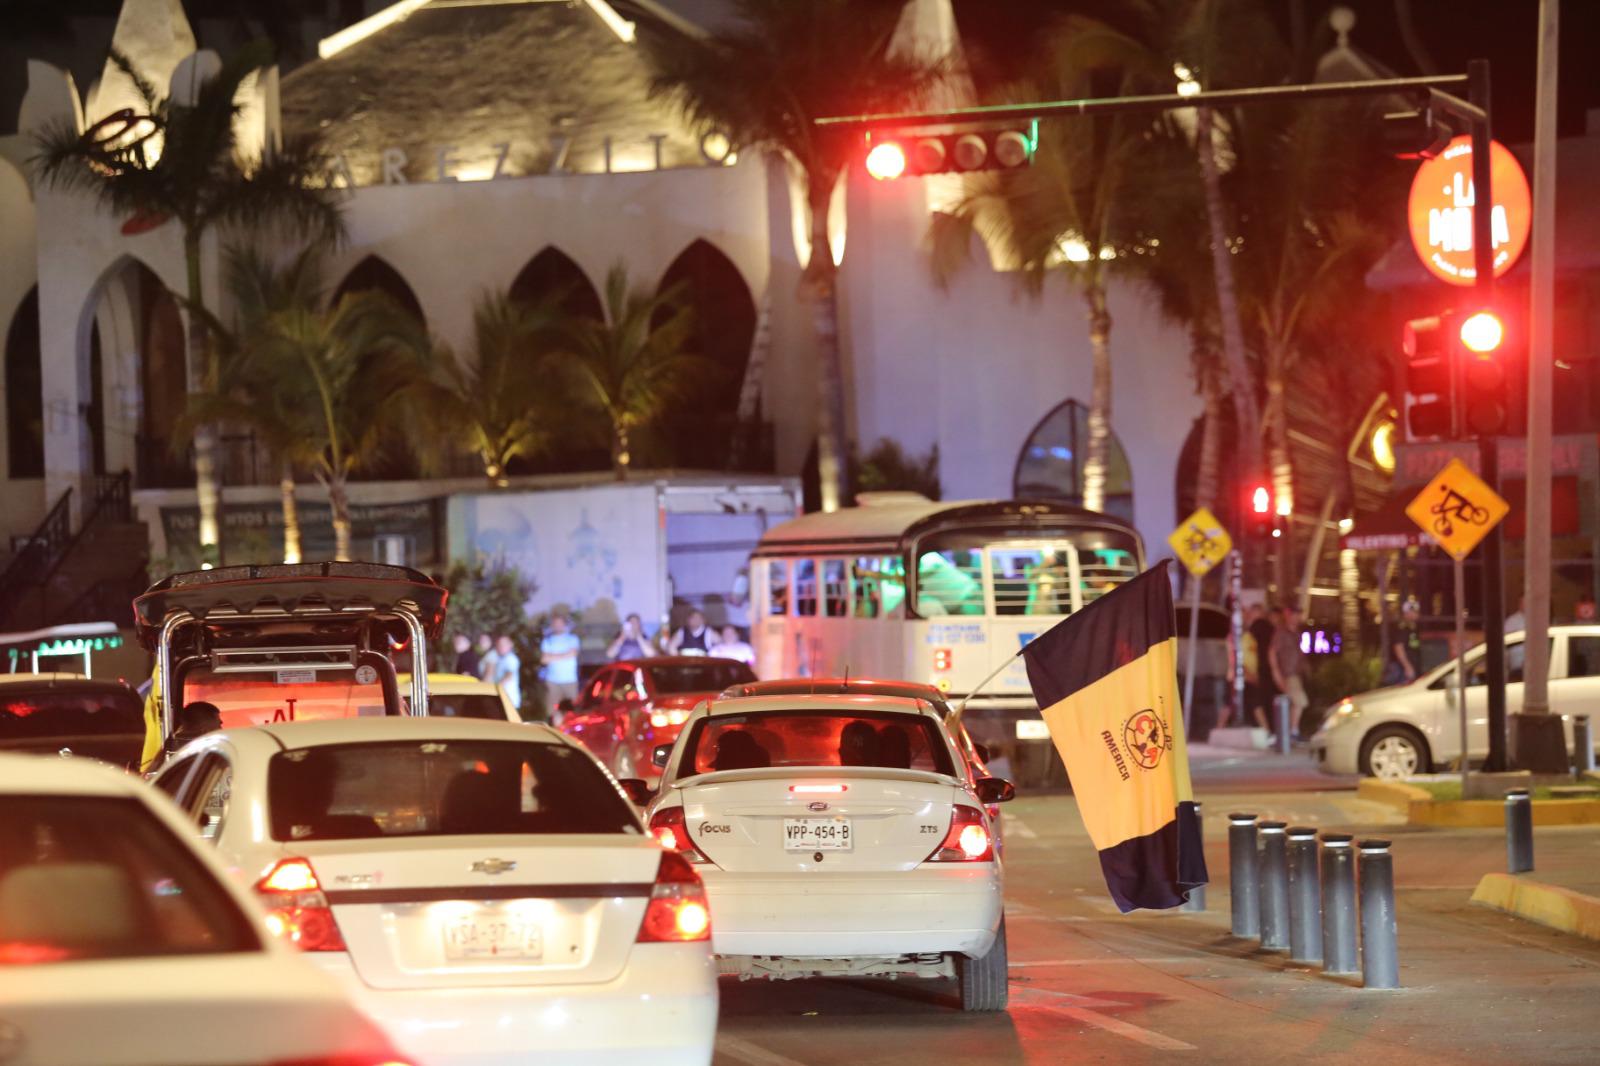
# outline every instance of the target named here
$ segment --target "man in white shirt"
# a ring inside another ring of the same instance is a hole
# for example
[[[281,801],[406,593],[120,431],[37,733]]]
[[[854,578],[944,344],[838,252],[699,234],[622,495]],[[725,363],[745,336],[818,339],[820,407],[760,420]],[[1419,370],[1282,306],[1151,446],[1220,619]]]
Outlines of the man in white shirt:
[[[722,639],[711,650],[710,655],[736,660],[753,667],[755,663],[755,653],[753,647],[741,637],[736,627],[728,624],[722,631]]]

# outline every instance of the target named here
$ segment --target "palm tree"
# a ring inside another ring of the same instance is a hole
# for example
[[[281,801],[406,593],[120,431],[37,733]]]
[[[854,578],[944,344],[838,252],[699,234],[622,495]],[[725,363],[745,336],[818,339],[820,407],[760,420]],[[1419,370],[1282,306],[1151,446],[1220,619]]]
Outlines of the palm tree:
[[[205,308],[201,253],[202,239],[218,227],[264,227],[317,240],[336,240],[342,233],[341,209],[324,186],[329,162],[314,137],[290,138],[281,148],[269,146],[258,161],[245,165],[236,159],[236,98],[245,79],[271,62],[270,47],[258,42],[233,53],[188,103],[159,95],[125,57],[113,52],[112,60],[133,82],[161,136],[161,152],[154,158],[140,146],[110,148],[70,126],[58,126],[38,136],[39,151],[32,161],[39,179],[54,188],[87,191],[116,214],[156,221],[174,218],[181,230],[186,269],[186,294],[189,307]],[[194,435],[202,566],[220,562],[215,429],[210,425],[197,425]],[[190,314],[188,324],[189,387],[199,392],[216,392],[216,362],[210,346],[206,315]]]
[[[890,55],[890,47],[904,0],[734,0],[736,16],[712,35],[691,36],[664,25],[641,22],[642,37],[655,68],[651,91],[675,99],[693,122],[726,133],[738,148],[763,147],[782,153],[804,176],[810,218],[811,252],[802,277],[802,291],[810,296],[819,372],[817,452],[822,509],[830,512],[842,505],[845,471],[844,408],[835,261],[828,230],[829,203],[845,169],[862,145],[859,137],[815,128],[814,118],[896,109],[911,101],[934,73],[921,61]]]
[[[1151,233],[1139,220],[1152,209],[1144,197],[1166,195],[1164,183],[1149,181],[1151,148],[1157,141],[1153,122],[1144,118],[1116,114],[1065,118],[1042,125],[1032,167],[1024,171],[979,177],[952,214],[935,216],[932,232],[934,270],[943,281],[966,259],[974,230],[1018,267],[1029,291],[1038,296],[1051,272],[1064,274],[1084,298],[1093,366],[1082,487],[1082,506],[1097,511],[1104,509],[1112,410],[1111,316],[1107,296],[1111,276],[1132,267],[1132,257],[1149,250]],[[1142,72],[1121,49],[1104,47],[1114,37],[1103,25],[1073,15],[1056,24],[1049,34],[1046,67],[1031,84],[1017,85],[1006,94],[1021,100],[1074,99],[1095,95],[1120,95],[1138,83]]]
[[[608,272],[604,292],[605,322],[577,315],[562,326],[562,347],[551,363],[565,384],[565,394],[600,417],[610,445],[614,472],[623,481],[631,465],[635,433],[653,424],[673,401],[683,396],[695,375],[714,372],[713,362],[683,350],[693,334],[693,309],[682,303],[680,285],[655,295],[629,289],[626,267],[619,263]]]
[[[385,429],[413,423],[419,403],[418,383],[431,377],[431,348],[422,325],[393,299],[379,292],[348,293],[328,308],[319,249],[311,245],[281,270],[253,251],[238,251],[228,257],[228,286],[238,308],[237,345],[252,378],[273,383],[286,409],[294,411],[293,425],[301,441],[296,454],[307,456],[314,475],[328,493],[335,536],[335,560],[350,559],[351,525],[347,484],[351,474],[375,457]],[[271,427],[274,414],[248,407],[236,414],[258,428]]]
[[[509,462],[544,450],[554,438],[553,428],[561,419],[559,399],[541,370],[549,358],[560,319],[557,301],[551,300],[530,306],[501,292],[483,295],[474,309],[472,350],[465,360],[443,349],[431,363],[431,372],[416,387],[417,405],[429,424],[438,427],[431,439],[454,441],[471,449],[480,459],[491,487],[504,487]],[[424,450],[431,458],[438,449]]]

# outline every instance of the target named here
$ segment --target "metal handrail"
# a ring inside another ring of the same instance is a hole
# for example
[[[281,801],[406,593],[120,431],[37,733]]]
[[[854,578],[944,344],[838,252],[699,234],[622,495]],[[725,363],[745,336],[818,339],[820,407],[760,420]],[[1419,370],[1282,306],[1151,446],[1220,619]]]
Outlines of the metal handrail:
[[[0,574],[0,609],[8,605],[15,590],[29,583],[43,584],[43,578],[30,583],[25,577],[51,568],[55,562],[57,546],[70,539],[70,501],[73,489],[69,486]]]

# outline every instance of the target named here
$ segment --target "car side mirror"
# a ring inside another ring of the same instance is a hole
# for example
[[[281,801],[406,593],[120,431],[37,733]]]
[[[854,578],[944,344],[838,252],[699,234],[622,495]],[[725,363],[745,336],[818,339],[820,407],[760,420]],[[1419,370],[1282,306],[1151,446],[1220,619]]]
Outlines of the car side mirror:
[[[652,765],[659,767],[665,767],[670,757],[672,745],[668,744],[661,744],[654,747],[652,751]]]
[[[979,760],[986,763],[990,761],[992,757],[990,748],[986,744],[979,742],[974,742],[973,745],[974,750]]]
[[[624,778],[618,782],[629,799],[637,806],[643,807],[648,805],[656,794],[643,779],[633,778]]]
[[[993,804],[1002,803],[1012,800],[1015,795],[1015,786],[1009,781],[1004,779],[991,777],[979,779],[975,784],[975,789],[978,800],[986,804]]]

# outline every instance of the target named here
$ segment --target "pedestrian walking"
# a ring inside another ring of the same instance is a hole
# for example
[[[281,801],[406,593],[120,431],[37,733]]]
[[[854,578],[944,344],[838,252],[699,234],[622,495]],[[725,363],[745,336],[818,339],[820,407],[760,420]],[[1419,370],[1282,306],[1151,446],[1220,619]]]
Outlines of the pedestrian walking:
[[[495,638],[489,632],[482,632],[477,639],[478,664],[476,674],[481,680],[493,681],[497,655]]]
[[[473,677],[479,677],[479,655],[474,649],[470,638],[465,633],[457,633],[453,639],[452,645],[456,654],[453,665],[453,669],[455,673]]]
[[[1253,725],[1258,728],[1270,728],[1270,711],[1273,700],[1280,691],[1273,674],[1269,660],[1273,637],[1276,630],[1272,619],[1260,604],[1253,604],[1246,608],[1246,618],[1244,663],[1246,678],[1245,698],[1248,719],[1242,725]]]
[[[547,632],[541,643],[542,676],[544,683],[546,708],[552,723],[559,724],[563,713],[561,702],[576,700],[578,685],[580,638],[570,631],[570,620],[563,614],[555,614],[550,617]]]
[[[1396,629],[1389,648],[1382,679],[1384,685],[1408,684],[1415,679],[1419,671],[1421,644],[1418,626],[1420,607],[1416,600],[1410,598],[1402,605],[1401,620]]]
[[[522,701],[520,681],[521,663],[510,637],[502,635],[495,641],[495,651],[494,672],[491,680],[505,692],[513,707],[520,712]]]
[[[1294,732],[1309,701],[1304,687],[1305,659],[1301,646],[1300,613],[1297,607],[1291,604],[1274,611],[1274,631],[1271,643],[1271,669],[1278,691],[1290,698],[1290,732]],[[1276,733],[1277,725],[1275,721],[1269,727]]]

